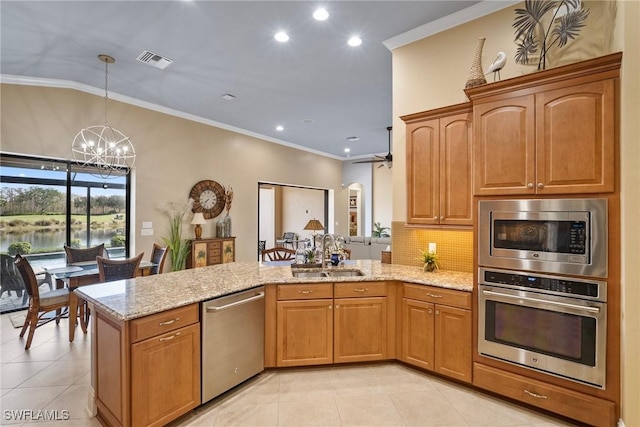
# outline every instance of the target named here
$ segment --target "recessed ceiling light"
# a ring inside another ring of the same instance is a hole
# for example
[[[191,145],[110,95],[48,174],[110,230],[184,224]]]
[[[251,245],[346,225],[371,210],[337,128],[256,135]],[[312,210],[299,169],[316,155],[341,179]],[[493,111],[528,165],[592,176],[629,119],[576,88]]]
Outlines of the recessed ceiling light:
[[[360,138],[356,136],[350,136],[346,138],[347,140],[351,142],[356,141],[358,141]]]
[[[323,8],[318,8],[313,14],[314,19],[319,20],[317,21],[322,21],[326,20],[329,16],[329,14],[327,10]]]
[[[344,151],[345,153],[349,153],[350,152],[350,148],[345,148]]]
[[[228,94],[221,95],[222,99],[229,100],[234,100],[235,98],[235,96],[231,94],[227,93]]]
[[[356,36],[352,36],[348,41],[348,45],[354,47],[360,46],[362,44],[362,40],[360,37]]]
[[[280,42],[287,42],[289,39],[289,37],[287,33],[283,31],[280,31],[274,35],[275,40],[279,41]]]
[[[277,125],[279,126],[276,126],[276,130],[279,131],[283,131],[284,129],[285,128],[281,125]]]

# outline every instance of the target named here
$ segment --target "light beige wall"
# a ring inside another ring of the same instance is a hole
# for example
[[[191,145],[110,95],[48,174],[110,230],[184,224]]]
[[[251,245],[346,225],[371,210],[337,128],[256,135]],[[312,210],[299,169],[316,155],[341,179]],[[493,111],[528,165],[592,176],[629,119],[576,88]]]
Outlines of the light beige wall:
[[[323,188],[340,189],[342,162],[207,125],[118,102],[110,101],[108,111],[108,122],[131,138],[137,153],[134,177],[135,196],[133,217],[135,229],[134,251],[149,254],[153,242],[161,242],[161,237],[168,234],[167,216],[157,208],[170,202],[182,204],[187,202],[190,189],[197,181],[211,179],[234,188],[234,199],[231,211],[233,235],[237,236],[236,257],[237,261],[255,261],[257,239],[257,225],[258,181],[276,182]],[[78,131],[84,127],[103,123],[103,98],[74,90],[2,84],[1,89],[1,125],[0,142],[2,151],[62,158],[71,158],[71,142]],[[155,235],[151,236],[139,236],[142,221],[152,221]],[[215,220],[210,220],[203,227],[203,237],[215,236]],[[184,235],[193,239],[193,226],[189,225],[191,214],[185,216]],[[345,210],[346,205],[335,206]]]
[[[620,128],[623,249],[622,332],[622,418],[627,426],[640,426],[640,368],[637,363],[640,353],[640,313],[637,307],[640,300],[640,264],[638,260],[640,227],[637,222],[640,215],[640,150],[639,109],[640,41],[640,3],[636,0],[618,1],[583,1],[584,6],[591,9],[591,15],[575,44],[552,61],[551,65],[562,65],[619,51],[624,51],[621,84],[621,109]],[[478,38],[486,37],[483,53],[484,70],[492,62],[498,50],[506,52],[508,57],[507,64],[501,73],[502,79],[533,72],[535,68],[514,64],[513,21],[515,15],[512,7],[393,50],[393,147],[394,157],[393,180],[393,220],[402,223],[406,218],[406,196],[405,127],[399,116],[467,101],[463,91]],[[394,253],[398,242],[394,239]]]
[[[391,228],[392,214],[392,196],[394,191],[392,178],[393,174],[392,169],[388,169],[387,167],[380,167],[374,166],[373,173],[373,192],[372,223],[380,222],[383,227]]]
[[[303,229],[311,219],[318,219],[322,224],[326,226],[324,219],[324,191],[320,190],[291,187],[284,187],[282,192],[283,198],[282,226],[284,232],[295,232],[299,239],[311,238],[311,232]],[[315,234],[325,234],[321,231]]]
[[[620,124],[621,158],[622,254],[622,317],[621,321],[622,325],[622,417],[627,427],[640,426],[640,367],[640,311],[638,307],[640,300],[640,226],[640,150],[640,94],[640,24],[640,1],[623,1],[618,3],[618,10],[614,50],[624,51],[621,78],[621,113]]]

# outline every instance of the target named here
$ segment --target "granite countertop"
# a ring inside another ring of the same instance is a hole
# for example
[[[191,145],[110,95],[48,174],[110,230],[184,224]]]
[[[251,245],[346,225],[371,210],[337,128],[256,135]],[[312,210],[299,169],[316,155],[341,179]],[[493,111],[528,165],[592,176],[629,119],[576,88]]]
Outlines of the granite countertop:
[[[421,268],[383,263],[373,260],[358,260],[332,269],[357,269],[363,272],[364,276],[313,278],[293,278],[290,266],[272,266],[257,262],[239,262],[223,264],[106,283],[83,286],[75,290],[79,296],[120,320],[129,320],[226,295],[266,284],[284,284],[330,282],[377,281],[394,280],[441,287],[462,291],[471,292],[473,287],[473,277],[471,273],[442,270],[435,272],[424,272]]]

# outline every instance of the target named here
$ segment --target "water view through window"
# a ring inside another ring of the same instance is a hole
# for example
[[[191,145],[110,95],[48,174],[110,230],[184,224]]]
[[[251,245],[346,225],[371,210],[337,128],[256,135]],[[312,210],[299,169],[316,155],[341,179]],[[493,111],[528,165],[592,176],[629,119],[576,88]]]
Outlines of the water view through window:
[[[44,267],[65,266],[64,245],[85,248],[104,243],[111,257],[126,257],[128,229],[127,210],[127,176],[115,174],[107,179],[91,175],[91,170],[66,161],[28,158],[3,154],[0,158],[1,167],[0,208],[0,253],[4,258],[19,253],[27,257],[37,273]],[[24,306],[18,291],[10,292],[16,285],[5,283],[10,275],[3,261],[2,294],[0,298],[0,308],[2,312],[18,309]]]

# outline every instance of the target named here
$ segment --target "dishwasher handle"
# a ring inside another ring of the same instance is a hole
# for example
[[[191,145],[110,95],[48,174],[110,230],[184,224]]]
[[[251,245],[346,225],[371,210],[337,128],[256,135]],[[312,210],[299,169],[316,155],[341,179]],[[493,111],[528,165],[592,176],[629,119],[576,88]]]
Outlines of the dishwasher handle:
[[[249,302],[264,298],[264,292],[259,292],[259,293],[251,297],[222,306],[208,306],[206,309],[207,312],[217,312],[231,308],[236,306],[245,304]]]

